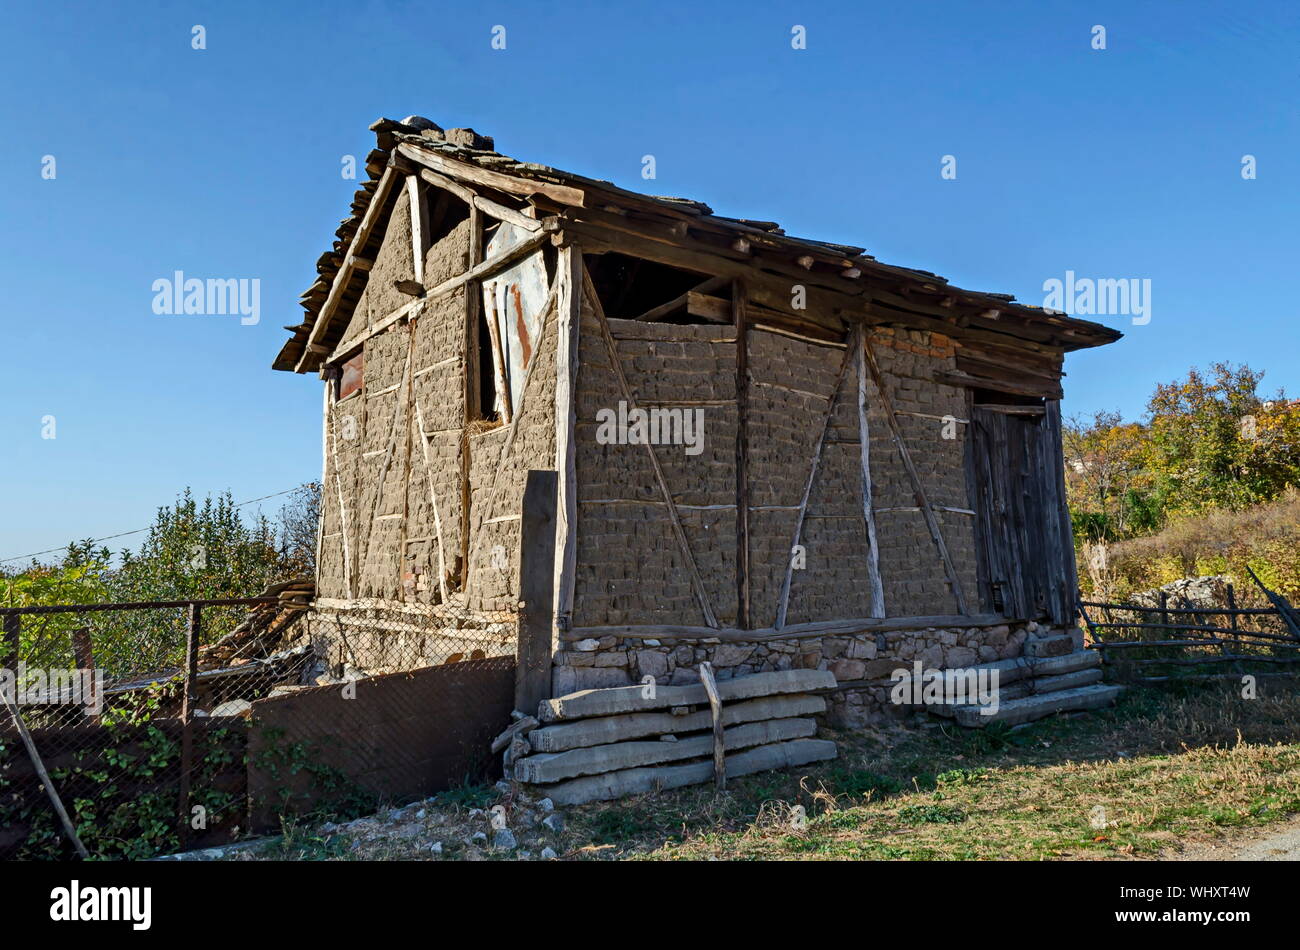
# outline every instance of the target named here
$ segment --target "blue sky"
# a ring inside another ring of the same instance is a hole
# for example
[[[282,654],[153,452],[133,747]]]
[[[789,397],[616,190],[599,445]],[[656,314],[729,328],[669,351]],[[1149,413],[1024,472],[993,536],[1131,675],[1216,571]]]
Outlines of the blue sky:
[[[356,184],[340,177],[341,157],[372,149],[371,120],[414,113],[495,136],[498,150],[643,190],[700,198],[723,214],[778,220],[792,234],[861,245],[882,260],[936,271],[959,285],[1041,303],[1045,279],[1076,275],[1152,280],[1151,323],[1101,317],[1127,334],[1119,344],[1067,358],[1066,414],[1113,408],[1138,417],[1154,384],[1223,358],[1267,371],[1266,386],[1300,391],[1295,283],[1300,161],[1300,5],[1288,2],[1128,2],[734,3],[557,3],[316,3],[8,3],[0,43],[0,170],[7,226],[0,230],[0,305],[9,396],[0,415],[0,558],[142,526],[183,487],[253,499],[320,476],[319,382],[269,369],[306,287]],[[152,282],[182,269],[188,276],[261,279],[261,323],[244,327],[236,316],[164,316],[152,312]],[[657,181],[640,180],[642,155],[657,157]],[[957,179],[940,177],[942,155],[957,157]],[[1242,155],[1256,156],[1258,178],[1242,180]],[[791,49],[793,25],[806,26],[807,49]],[[506,50],[491,49],[492,27],[506,26]],[[1091,49],[1091,29],[1106,26],[1106,50]],[[191,49],[193,25],[205,26],[207,49]],[[41,439],[44,416],[55,416],[57,439]],[[57,178],[41,178],[43,156],[55,156]]]

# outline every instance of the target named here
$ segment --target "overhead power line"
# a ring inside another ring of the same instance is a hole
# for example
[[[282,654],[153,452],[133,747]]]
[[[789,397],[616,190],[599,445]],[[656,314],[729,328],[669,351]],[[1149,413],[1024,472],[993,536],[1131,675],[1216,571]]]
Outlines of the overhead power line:
[[[5,558],[0,558],[0,563],[5,563],[37,557],[44,554],[62,551],[67,549],[70,545],[61,545],[56,547],[32,553]],[[133,535],[149,531],[149,526],[91,540],[87,543],[96,544],[105,541]],[[299,487],[293,488],[235,504],[233,507],[237,508],[272,498],[282,496],[299,490]]]

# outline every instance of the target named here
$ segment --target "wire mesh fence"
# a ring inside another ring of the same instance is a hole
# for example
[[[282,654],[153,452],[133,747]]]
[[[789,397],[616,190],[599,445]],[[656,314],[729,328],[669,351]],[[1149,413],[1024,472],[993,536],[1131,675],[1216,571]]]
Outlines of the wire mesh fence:
[[[94,858],[140,858],[228,841],[246,833],[273,830],[286,816],[361,814],[388,801],[424,796],[449,785],[491,777],[488,742],[510,718],[518,621],[514,612],[485,613],[454,606],[365,601],[313,603],[311,581],[278,584],[257,598],[116,605],[73,605],[0,611],[0,858],[62,858],[74,855],[77,839]],[[51,790],[69,817],[62,823]]]

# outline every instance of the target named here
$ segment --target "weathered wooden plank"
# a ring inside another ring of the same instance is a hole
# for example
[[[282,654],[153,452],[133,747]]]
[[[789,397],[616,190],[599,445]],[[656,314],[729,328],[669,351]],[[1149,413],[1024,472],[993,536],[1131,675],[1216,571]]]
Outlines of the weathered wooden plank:
[[[599,800],[607,800],[663,789],[675,788],[710,781],[714,770],[711,760],[683,765],[634,769],[575,779],[546,788],[546,794],[558,805],[574,805]],[[757,772],[798,766],[835,758],[837,751],[833,741],[812,739],[798,739],[739,752],[727,757],[726,766],[729,775],[740,776]]]
[[[695,732],[711,728],[712,710],[700,711],[677,716],[667,712],[644,712],[558,723],[540,728],[530,733],[529,741],[536,752],[561,752],[566,750],[613,743],[655,735]],[[824,714],[826,707],[825,698],[817,695],[778,695],[725,704],[722,709],[722,723],[727,726],[763,720],[792,718]]]
[[[749,469],[749,432],[748,428],[749,408],[748,333],[745,285],[741,279],[732,282],[732,316],[736,331],[735,391],[737,412],[735,458],[736,486],[736,544],[737,626],[743,629],[750,627],[750,589],[751,555],[749,537],[750,498],[748,477]]]
[[[558,476],[558,500],[556,524],[556,543],[554,615],[553,622],[557,630],[567,630],[572,614],[577,568],[576,400],[582,301],[589,279],[586,274],[580,245],[571,244],[559,250],[556,279],[559,283],[557,302],[556,381],[554,410],[556,439],[556,465]]]
[[[669,686],[648,690],[640,685],[582,691],[547,700],[539,705],[538,720],[547,722],[652,710],[706,703],[709,697],[702,683],[686,686]],[[835,686],[835,677],[830,671],[801,669],[756,674],[725,680],[717,684],[720,698],[724,701],[750,699],[762,696],[808,692]]]
[[[860,618],[792,624],[780,630],[771,627],[748,630],[733,628],[712,628],[700,626],[658,624],[594,626],[574,628],[560,636],[565,642],[607,636],[632,638],[677,639],[696,640],[713,638],[726,642],[756,642],[814,636],[837,635],[884,631],[898,631],[948,627],[973,627],[1001,625],[1009,619],[1000,614],[984,614],[883,618]]]
[[[440,506],[435,483],[434,470],[429,453],[428,438],[426,437],[421,407],[415,399],[415,412],[418,427],[415,436],[419,440],[429,492],[434,524],[438,558],[438,584],[442,603],[446,604],[448,599],[447,576],[447,562],[444,541]]]
[[[534,709],[551,694],[552,645],[556,572],[557,502],[558,476],[554,471],[530,470],[527,475],[522,505],[522,518],[520,532],[520,570],[519,589],[520,611],[516,667],[515,709],[520,711]]]
[[[698,667],[701,683],[705,688],[708,698],[712,724],[712,740],[715,786],[720,792],[726,788],[725,753],[726,745],[722,717],[722,704],[710,663],[704,660]],[[773,739],[795,738],[790,735],[769,737]],[[756,724],[740,728],[754,730]],[[814,724],[811,732],[815,732]]]
[[[399,174],[391,166],[385,169],[348,247],[343,265],[336,273],[325,301],[316,318],[305,342],[303,353],[295,367],[295,372],[303,372],[309,358],[314,352],[313,347],[319,345],[342,295],[356,268],[354,263],[360,256],[380,216],[386,208],[388,200]]]
[[[725,788],[725,753],[750,747],[815,736],[817,728],[815,720],[794,718],[746,723],[726,730],[672,741],[633,741],[581,748],[559,753],[533,755],[514,761],[514,779],[533,784],[557,782],[585,775],[592,775],[708,756],[712,756],[715,773],[723,777],[721,788]]]
[[[859,326],[856,331],[857,339],[851,341],[856,361],[860,453],[861,457],[863,514],[868,544],[867,562],[869,593],[869,615],[874,618],[884,618],[886,614],[882,579],[879,568],[879,552],[873,498],[874,494],[870,462],[870,446],[871,442],[868,419],[867,393],[866,380],[867,374],[864,352],[866,337],[865,327]]]

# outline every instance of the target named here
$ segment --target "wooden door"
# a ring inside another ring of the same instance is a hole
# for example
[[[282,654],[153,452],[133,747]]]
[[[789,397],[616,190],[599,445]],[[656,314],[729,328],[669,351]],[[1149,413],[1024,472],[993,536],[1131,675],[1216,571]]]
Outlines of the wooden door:
[[[1060,625],[1073,623],[1077,593],[1072,537],[1064,493],[1063,462],[1061,454],[1059,402],[1048,400],[1040,411],[1032,412],[1036,407],[972,406],[968,467],[971,497],[976,515],[976,540],[981,604],[985,610],[1015,619],[1049,619]]]

